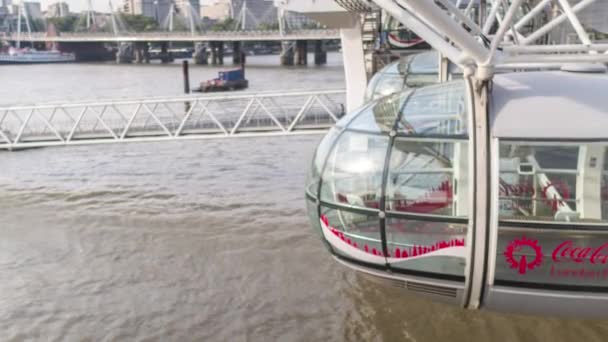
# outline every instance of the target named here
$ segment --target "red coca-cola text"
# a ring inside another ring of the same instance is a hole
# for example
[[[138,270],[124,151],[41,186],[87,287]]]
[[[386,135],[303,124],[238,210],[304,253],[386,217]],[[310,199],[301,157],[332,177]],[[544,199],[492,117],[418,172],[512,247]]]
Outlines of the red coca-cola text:
[[[583,263],[587,261],[592,264],[604,264],[608,263],[608,242],[596,248],[592,247],[582,247],[574,245],[573,241],[568,240],[563,242],[555,248],[552,254],[552,259],[555,263],[566,262]]]

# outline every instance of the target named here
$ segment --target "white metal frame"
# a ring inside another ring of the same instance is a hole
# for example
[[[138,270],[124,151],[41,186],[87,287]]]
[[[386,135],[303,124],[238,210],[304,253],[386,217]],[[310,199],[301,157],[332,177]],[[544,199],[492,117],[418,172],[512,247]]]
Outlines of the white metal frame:
[[[453,62],[462,66],[466,65],[476,67],[478,79],[490,79],[495,68],[535,68],[573,62],[608,62],[608,45],[594,43],[585,31],[576,13],[599,0],[583,0],[572,7],[567,0],[541,0],[523,18],[516,18],[516,14],[527,1],[523,0],[504,1],[500,0],[489,0],[492,6],[488,17],[482,28],[469,19],[467,11],[471,8],[460,9],[448,0],[432,1],[406,0],[372,0],[376,4],[416,33]],[[581,43],[567,43],[565,37],[549,46],[537,44],[538,40],[562,24],[571,25]],[[562,12],[549,19],[547,23],[532,32],[522,32],[522,28],[531,20],[539,16],[551,2],[559,6]],[[489,35],[493,23],[498,23],[498,29],[493,36]],[[489,46],[482,43],[483,38],[489,42]],[[502,18],[499,13],[501,8],[505,14]]]
[[[343,52],[342,51],[347,91],[347,112],[353,111],[364,104],[365,94],[367,82],[367,73],[365,63],[365,56],[362,37],[361,23],[358,19],[358,14],[353,14],[352,27],[340,29],[340,33]]]
[[[160,99],[124,100],[68,104],[55,104],[32,106],[17,106],[0,108],[0,149],[15,149],[35,147],[87,144],[169,140],[310,134],[322,133],[335,124],[344,110],[345,90],[326,90],[322,91],[298,91],[274,93],[247,93],[236,95],[188,96]]]

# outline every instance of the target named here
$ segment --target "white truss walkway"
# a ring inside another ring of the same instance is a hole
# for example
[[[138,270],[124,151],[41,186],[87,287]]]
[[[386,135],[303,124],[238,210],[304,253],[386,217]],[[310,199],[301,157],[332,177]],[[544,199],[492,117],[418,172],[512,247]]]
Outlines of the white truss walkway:
[[[0,108],[0,149],[11,150],[35,147],[128,142],[133,141],[152,141],[192,139],[313,134],[323,133],[337,121],[344,111],[345,90],[326,90],[261,93],[244,93],[233,95],[189,96],[180,97],[64,104],[56,104]]]

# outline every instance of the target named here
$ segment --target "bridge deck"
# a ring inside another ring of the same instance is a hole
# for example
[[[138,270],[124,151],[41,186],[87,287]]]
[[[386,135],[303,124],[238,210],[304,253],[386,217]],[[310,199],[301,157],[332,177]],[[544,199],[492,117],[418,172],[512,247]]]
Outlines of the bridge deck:
[[[301,40],[331,40],[340,38],[339,30],[323,29],[319,30],[305,30],[291,31],[282,33],[279,31],[234,31],[208,32],[191,34],[190,32],[159,32],[125,33],[116,34],[110,33],[62,33],[61,35],[52,37],[39,32],[23,35],[20,38],[35,42],[149,42],[164,42],[168,41],[177,42],[181,41],[186,42],[203,41],[201,42],[220,41],[278,41]],[[9,34],[2,38],[9,41],[17,41],[17,34]]]

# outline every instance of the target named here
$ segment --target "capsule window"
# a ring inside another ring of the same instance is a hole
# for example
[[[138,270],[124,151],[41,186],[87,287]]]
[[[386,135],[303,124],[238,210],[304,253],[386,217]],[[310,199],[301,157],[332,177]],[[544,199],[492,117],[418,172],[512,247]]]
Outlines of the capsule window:
[[[468,144],[466,140],[459,141],[439,140],[431,141],[396,138],[393,146],[390,159],[387,187],[387,207],[389,211],[439,215],[467,217],[468,172],[468,161],[467,156]]]
[[[510,141],[500,143],[497,184],[498,202],[498,226],[496,251],[495,284],[530,287],[542,286],[547,288],[595,290],[605,286],[608,279],[608,218],[606,189],[608,184],[607,143],[531,143]]]
[[[321,200],[332,203],[350,206],[378,209],[380,204],[383,172],[389,138],[385,136],[379,136],[353,132],[345,132],[341,137],[329,157],[322,177],[321,194]]]

